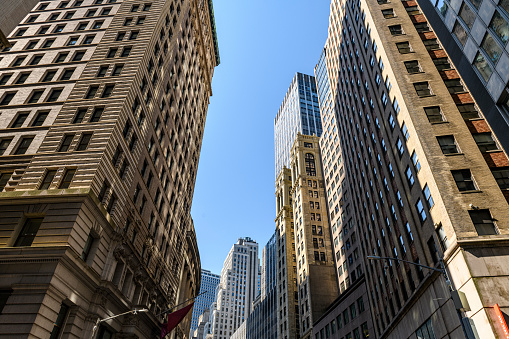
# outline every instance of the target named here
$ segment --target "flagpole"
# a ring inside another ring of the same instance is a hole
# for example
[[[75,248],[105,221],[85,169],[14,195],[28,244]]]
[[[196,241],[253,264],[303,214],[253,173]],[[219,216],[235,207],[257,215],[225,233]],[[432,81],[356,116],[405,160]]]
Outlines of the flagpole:
[[[156,315],[156,317],[169,312],[173,309],[188,302],[189,301],[195,299],[201,295],[202,295],[208,292],[209,291],[205,291],[199,294],[194,297],[188,299],[179,304],[172,307]]]

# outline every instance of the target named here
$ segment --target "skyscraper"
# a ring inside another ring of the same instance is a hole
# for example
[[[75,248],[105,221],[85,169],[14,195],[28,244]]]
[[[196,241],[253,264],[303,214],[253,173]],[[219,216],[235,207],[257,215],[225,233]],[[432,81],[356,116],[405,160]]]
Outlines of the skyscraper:
[[[479,107],[484,113],[485,118],[497,136],[501,146],[508,152],[509,148],[509,135],[507,131],[509,127],[509,51],[506,46],[509,39],[509,1],[505,0],[497,1],[486,0],[462,1],[455,2],[446,0],[428,1],[416,1],[430,25],[419,28],[424,32],[432,29],[450,58]],[[418,20],[422,15],[417,9],[412,15]],[[406,8],[410,11],[415,4],[407,2]]]
[[[194,332],[198,326],[199,322],[198,319],[206,309],[210,310],[212,304],[215,301],[216,289],[219,284],[220,280],[220,276],[212,273],[208,270],[202,269],[201,272],[201,283],[199,292],[200,294],[195,300],[192,316],[190,333]],[[208,315],[203,318],[205,321],[208,319]]]
[[[297,72],[294,77],[274,120],[275,157],[276,161],[275,168],[275,176],[277,177],[284,166],[289,167],[290,161],[290,152],[296,137],[298,133],[321,136],[322,130],[319,107],[315,81],[314,77]]]
[[[320,139],[326,189],[340,291],[343,302],[336,303],[314,325],[314,335],[321,339],[334,332],[333,338],[340,338],[346,335],[383,338],[442,337],[495,338],[504,334],[496,314],[497,306],[506,312],[509,305],[498,297],[501,289],[509,283],[505,238],[508,233],[509,211],[506,187],[508,159],[480,109],[415,2],[394,3],[370,0],[348,3],[332,0],[329,33],[326,45],[326,63],[335,110],[322,114],[325,132]],[[367,260],[367,256],[375,256],[374,260]]]
[[[211,93],[210,80],[219,59],[211,1],[187,1],[78,0],[74,1],[43,1],[18,25],[9,38],[14,47],[0,54],[0,252],[0,336],[57,338],[62,335],[90,339],[97,320],[146,306],[150,312],[122,316],[101,324],[95,333],[98,338],[108,338],[113,335],[147,338],[160,331],[161,312],[197,294],[200,283],[200,260],[190,210],[208,103]],[[177,338],[189,333],[190,316],[171,335]]]
[[[216,308],[214,312],[213,335],[213,339],[228,339],[247,318],[252,310],[252,304],[258,293],[258,277],[259,271],[258,244],[247,236],[246,238],[239,238],[237,242],[232,247],[224,262],[223,268],[221,274],[221,280],[217,291],[216,300]]]
[[[1,41],[5,39],[11,32],[25,17],[35,6],[40,0],[19,0],[15,1],[9,0],[0,0],[0,10],[1,8],[0,17],[0,49],[2,48]],[[44,2],[39,5],[39,8],[43,8],[43,7],[48,5]]]

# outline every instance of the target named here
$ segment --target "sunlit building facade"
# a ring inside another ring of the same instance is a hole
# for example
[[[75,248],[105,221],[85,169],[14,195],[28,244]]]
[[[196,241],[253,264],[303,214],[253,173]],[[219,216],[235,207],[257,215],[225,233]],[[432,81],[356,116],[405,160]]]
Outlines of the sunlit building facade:
[[[201,283],[199,292],[199,296],[195,299],[195,303],[193,306],[193,310],[191,322],[191,333],[193,333],[197,328],[199,324],[199,318],[206,310],[210,310],[212,305],[215,301],[216,289],[219,284],[220,280],[220,276],[213,273],[207,270],[203,269],[201,271]],[[202,319],[205,323],[208,319],[208,312],[207,315]]]
[[[40,1],[7,38],[13,46],[0,54],[0,338],[92,338],[128,337],[151,338],[160,334],[161,312],[196,295],[200,285],[200,259],[190,211],[214,68],[220,63],[211,1],[72,0],[68,1]],[[183,338],[189,334],[190,315],[171,333],[170,338]],[[99,319],[145,307],[149,312],[125,315],[94,326]]]

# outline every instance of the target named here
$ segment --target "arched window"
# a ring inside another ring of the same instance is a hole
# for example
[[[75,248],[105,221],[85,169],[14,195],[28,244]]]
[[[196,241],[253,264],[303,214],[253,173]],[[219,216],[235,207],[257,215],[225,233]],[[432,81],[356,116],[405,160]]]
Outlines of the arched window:
[[[316,171],[315,162],[313,154],[309,153],[307,153],[305,154],[305,158],[306,174],[309,176],[316,176]]]

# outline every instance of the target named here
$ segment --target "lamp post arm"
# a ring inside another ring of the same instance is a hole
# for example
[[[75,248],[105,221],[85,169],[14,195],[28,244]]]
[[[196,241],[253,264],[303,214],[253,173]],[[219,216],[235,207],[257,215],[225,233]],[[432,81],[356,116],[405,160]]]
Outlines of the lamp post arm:
[[[137,309],[129,311],[123,313],[108,317],[108,318],[101,319],[97,319],[96,323],[93,328],[92,331],[92,338],[94,338],[96,330],[100,324],[101,323],[118,317],[124,315],[129,314],[131,313],[136,314],[139,312],[147,312],[150,310],[146,309]]]
[[[421,264],[406,260],[396,258],[388,257],[371,256],[367,256],[368,259],[373,260],[388,260],[399,261],[407,263],[413,265],[422,267],[435,271],[442,273],[446,273],[444,269],[440,269],[433,267]]]

